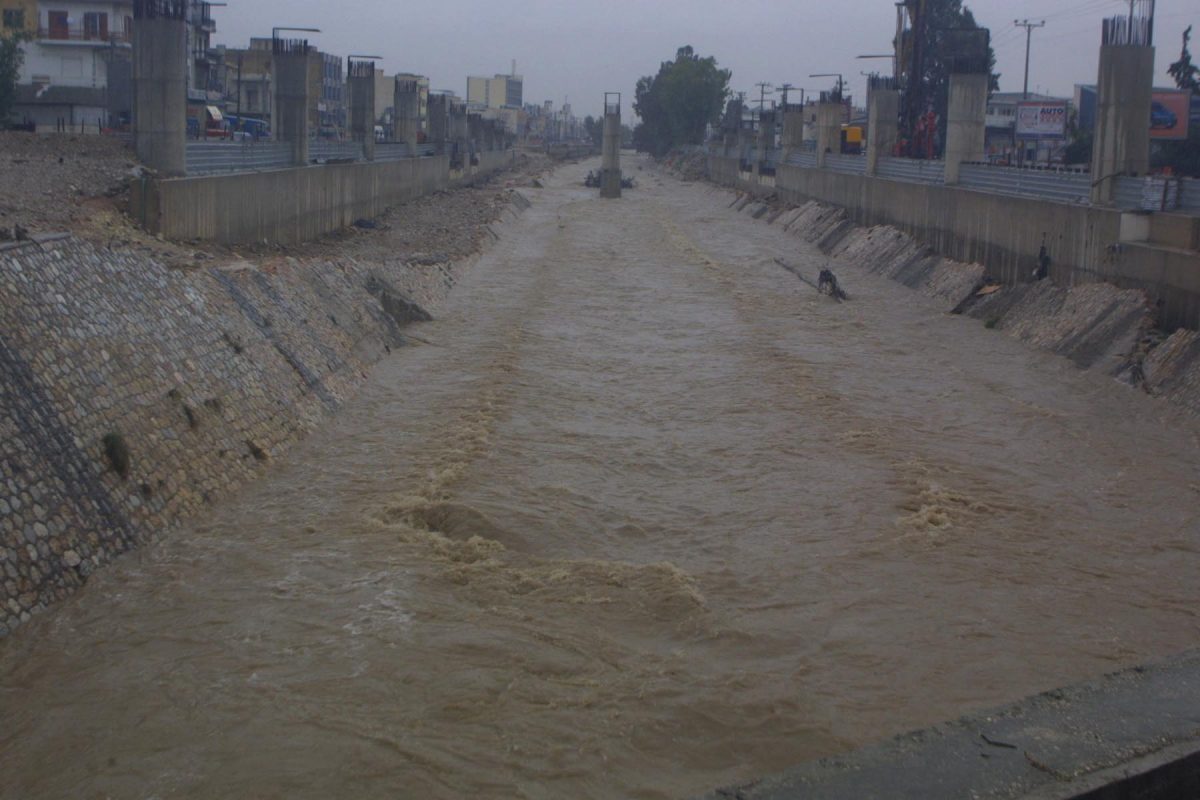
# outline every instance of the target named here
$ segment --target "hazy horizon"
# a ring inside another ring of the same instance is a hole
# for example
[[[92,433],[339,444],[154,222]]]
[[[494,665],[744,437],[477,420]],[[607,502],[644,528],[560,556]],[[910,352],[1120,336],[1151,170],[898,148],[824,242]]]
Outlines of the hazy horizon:
[[[754,83],[789,83],[811,91],[829,88],[835,79],[807,77],[812,73],[841,72],[857,103],[865,100],[865,71],[890,72],[890,62],[856,59],[857,55],[889,53],[896,24],[892,0],[848,0],[823,18],[811,18],[793,4],[770,0],[746,0],[736,5],[712,0],[643,2],[616,0],[602,7],[529,0],[518,8],[458,0],[409,6],[399,11],[391,0],[359,0],[353,13],[318,0],[228,0],[228,6],[214,9],[218,29],[214,42],[243,47],[251,36],[270,36],[272,26],[317,27],[322,33],[306,34],[320,49],[339,55],[380,55],[386,72],[409,71],[429,75],[432,87],[465,94],[467,76],[507,73],[514,58],[524,81],[524,102],[538,104],[551,99],[558,108],[568,97],[577,116],[599,113],[604,91],[622,91],[626,116],[632,118],[632,96],[638,77],[651,74],[681,46],[689,45],[733,72],[732,89],[758,95]],[[1070,97],[1076,83],[1095,83],[1101,18],[1129,9],[1126,0],[1053,0],[1049,2],[983,0],[967,4],[981,25],[991,28],[1002,92],[1022,90],[1026,34],[1012,24],[1015,19],[1046,20],[1046,26],[1033,32],[1029,90]],[[1178,58],[1182,31],[1190,22],[1200,27],[1200,9],[1190,0],[1160,0],[1156,18],[1156,86],[1171,85],[1166,66]]]

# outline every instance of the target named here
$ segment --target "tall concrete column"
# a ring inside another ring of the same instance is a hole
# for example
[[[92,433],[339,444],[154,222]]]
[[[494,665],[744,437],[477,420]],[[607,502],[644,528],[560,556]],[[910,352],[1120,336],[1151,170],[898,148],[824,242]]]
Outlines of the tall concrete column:
[[[749,127],[747,121],[739,121],[739,126],[736,133],[736,156],[739,162],[739,166],[749,160],[754,144],[753,129]]]
[[[622,193],[620,159],[621,124],[620,103],[620,94],[606,93],[602,145],[601,192],[601,198],[620,198]]]
[[[429,121],[429,140],[435,144],[435,152],[439,155],[446,155],[448,150],[447,143],[449,136],[449,99],[444,95],[437,95],[431,94],[428,99],[427,110]]]
[[[783,116],[781,142],[782,160],[786,161],[792,152],[800,149],[803,144],[803,132],[804,124],[802,107],[790,105],[784,109]]]
[[[274,99],[275,113],[273,124],[277,139],[291,143],[293,165],[306,166],[310,163],[309,150],[310,60],[318,56],[305,40],[288,40],[274,39],[273,45]]]
[[[760,110],[757,149],[758,155],[756,173],[761,174],[770,152],[775,146],[775,111]]]
[[[897,142],[898,136],[899,95],[894,79],[873,79],[869,88],[868,105],[868,131],[866,157],[866,175],[871,176],[876,175],[880,158],[891,155]]]
[[[348,89],[350,105],[350,124],[352,140],[362,143],[366,160],[373,161],[375,157],[375,68],[373,61],[357,61],[350,59],[348,63]]]
[[[415,156],[420,126],[420,86],[416,80],[396,78],[394,89],[394,112],[396,132],[396,139],[409,145],[410,154]]]
[[[825,99],[823,94],[822,100],[817,104],[817,160],[819,168],[825,168],[827,161],[827,155],[841,153],[841,130],[844,107],[841,102]]]
[[[947,133],[944,158],[945,162],[945,184],[952,185],[959,183],[961,163],[979,161],[986,159],[986,118],[987,100],[991,77],[985,73],[958,73],[950,75],[947,115]]]
[[[183,176],[186,172],[187,122],[187,67],[188,61],[186,7],[181,4],[156,0],[137,0],[134,6],[133,39],[133,62],[135,147],[138,158],[147,166],[165,176]]]
[[[469,148],[468,152],[474,161],[482,148],[483,138],[483,117],[477,114],[469,114],[467,120]]]
[[[467,154],[468,144],[468,123],[466,106],[451,103],[449,110],[448,121],[449,136],[452,152],[451,166],[461,168],[468,166]]]
[[[1100,50],[1097,113],[1094,134],[1092,169],[1092,203],[1110,206],[1114,200],[1116,176],[1143,176],[1149,172],[1149,134],[1155,49],[1151,46],[1120,44],[1103,44]]]

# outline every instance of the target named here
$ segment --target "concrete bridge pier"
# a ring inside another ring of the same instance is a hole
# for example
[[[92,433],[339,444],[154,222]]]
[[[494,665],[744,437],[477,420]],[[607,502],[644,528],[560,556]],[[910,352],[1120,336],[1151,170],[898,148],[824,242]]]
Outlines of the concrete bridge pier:
[[[835,100],[831,95],[823,92],[817,107],[817,164],[819,168],[825,168],[828,154],[837,154],[841,152],[841,129],[844,107],[840,99]]]
[[[889,157],[893,153],[898,137],[899,93],[894,78],[872,78],[869,85],[868,106],[868,135],[866,145],[866,176],[876,176],[880,157]]]
[[[945,184],[950,185],[958,184],[961,164],[965,162],[981,161],[986,158],[986,107],[991,75],[980,72],[950,74],[949,97],[947,113],[947,135],[945,149]]]
[[[396,78],[393,92],[395,128],[395,139],[408,145],[410,154],[415,157],[420,127],[420,86],[415,80]]]
[[[789,105],[784,108],[782,124],[781,145],[781,160],[786,162],[791,153],[800,149],[803,144],[804,121],[803,116],[803,106]]]
[[[468,122],[466,105],[450,104],[448,120],[449,138],[452,144],[452,150],[451,169],[457,169],[468,167]]]
[[[133,36],[133,67],[135,148],[139,160],[163,176],[176,177],[186,174],[187,118],[187,36],[186,7],[182,4],[160,0],[137,0],[134,5]]]
[[[291,143],[293,162],[297,167],[309,165],[309,136],[310,132],[309,103],[310,72],[317,67],[309,65],[316,59],[316,54],[306,40],[292,40],[274,39],[272,43],[273,53],[275,126],[277,139]]]
[[[350,105],[351,136],[354,141],[362,143],[365,159],[372,162],[375,158],[376,140],[374,129],[375,125],[375,67],[373,61],[358,61],[351,59],[348,63],[348,86]]]
[[[761,176],[768,160],[769,153],[775,149],[776,120],[775,111],[762,109],[759,116],[757,172]]]
[[[1151,112],[1155,49],[1148,45],[1112,43],[1104,42],[1101,47],[1099,62],[1097,115],[1094,131],[1093,156],[1091,170],[1093,183],[1091,201],[1098,205],[1113,205],[1116,177],[1146,175],[1149,171],[1149,123]]]
[[[447,142],[449,138],[449,99],[444,95],[437,95],[431,94],[428,99],[427,109],[429,122],[429,139],[434,143],[436,155],[447,155]]]
[[[602,198],[620,198],[622,193],[620,162],[621,121],[620,108],[620,93],[605,93],[605,111],[602,146],[601,193]]]

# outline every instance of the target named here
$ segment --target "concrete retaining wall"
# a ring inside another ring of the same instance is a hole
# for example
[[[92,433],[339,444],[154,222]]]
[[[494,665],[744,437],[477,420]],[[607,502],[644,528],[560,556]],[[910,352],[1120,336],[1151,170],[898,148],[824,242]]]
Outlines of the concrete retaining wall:
[[[864,226],[889,225],[908,233],[944,256],[963,262],[983,264],[991,276],[1006,284],[1028,281],[1036,267],[1040,247],[1045,243],[1051,259],[1050,277],[1062,286],[1101,281],[1146,292],[1159,309],[1160,322],[1166,327],[1200,328],[1200,261],[1195,254],[1121,243],[1122,213],[1114,210],[993,194],[955,187],[897,181],[780,164],[772,187],[763,187],[739,174],[737,159],[709,157],[710,178],[716,182],[761,195],[772,194],[787,202],[798,204],[813,200],[842,207],[851,222]]]
[[[510,165],[513,151],[481,152],[479,165],[451,172],[447,156],[381,162],[363,162],[283,169],[271,171],[173,179],[143,179],[134,183],[131,195],[131,215],[149,231],[174,240],[202,240],[234,245],[267,241],[286,244],[308,241],[352,224],[354,220],[379,216],[389,207],[426,194],[478,181]]]

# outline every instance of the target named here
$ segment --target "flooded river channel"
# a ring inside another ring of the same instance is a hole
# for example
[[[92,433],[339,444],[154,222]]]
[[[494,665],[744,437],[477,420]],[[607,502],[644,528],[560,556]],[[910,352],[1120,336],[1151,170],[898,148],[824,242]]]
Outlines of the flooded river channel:
[[[528,194],[534,205],[466,276],[436,320],[415,331],[429,343],[399,350],[379,365],[359,397],[256,482],[203,518],[97,573],[83,591],[0,643],[0,796],[102,798],[677,798],[1196,645],[1200,637],[1200,428],[1171,407],[963,318],[944,315],[914,292],[864,272],[838,268],[852,302],[832,303],[774,263],[780,255],[814,276],[824,259],[806,244],[728,209],[729,195],[646,172],[621,201],[603,201],[581,186],[588,165],[566,167]]]

